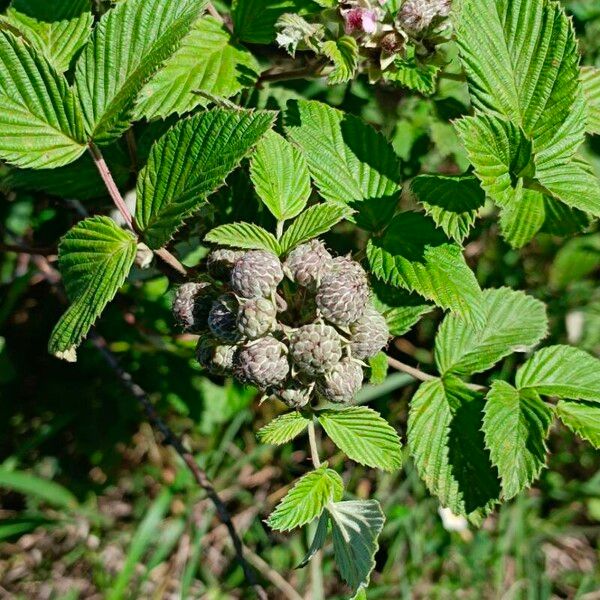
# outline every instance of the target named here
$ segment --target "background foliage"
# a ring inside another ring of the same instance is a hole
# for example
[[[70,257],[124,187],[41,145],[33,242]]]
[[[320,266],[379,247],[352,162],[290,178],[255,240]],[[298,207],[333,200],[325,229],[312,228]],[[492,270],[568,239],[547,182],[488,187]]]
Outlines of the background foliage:
[[[420,274],[409,270],[410,254],[394,253],[394,267],[383,273],[386,282],[408,288],[398,309],[381,282],[380,309],[396,319],[398,340],[390,353],[431,373],[451,373],[442,393],[469,400],[473,395],[458,377],[478,373],[497,362],[504,379],[493,384],[481,432],[482,439],[503,438],[511,414],[544,434],[551,424],[537,393],[557,393],[552,378],[529,365],[512,378],[517,358],[502,351],[502,342],[472,329],[490,314],[525,347],[538,341],[546,328],[536,299],[511,296],[530,326],[525,329],[501,317],[512,288],[526,290],[547,305],[550,344],[569,344],[600,357],[599,236],[596,227],[577,237],[589,189],[588,169],[600,174],[600,138],[588,137],[582,152],[590,165],[572,161],[569,173],[555,167],[566,158],[544,155],[546,119],[566,119],[571,126],[566,154],[584,139],[576,118],[584,102],[565,87],[557,100],[533,107],[517,84],[512,95],[499,98],[497,81],[479,81],[476,107],[495,107],[498,117],[469,116],[465,82],[442,78],[433,96],[368,84],[364,76],[338,85],[307,79],[255,85],[261,69],[282,52],[276,48],[274,22],[285,12],[311,13],[302,2],[237,1],[231,8],[234,36],[208,15],[194,21],[201,3],[183,1],[167,28],[153,1],[146,5],[146,48],[124,43],[120,63],[129,65],[111,91],[95,89],[98,64],[79,51],[91,33],[86,2],[68,1],[59,27],[20,18],[31,4],[22,0],[5,14],[12,27],[35,29],[34,50],[17,45],[0,30],[0,49],[18,63],[26,52],[50,54],[51,68],[31,57],[34,78],[53,79],[52,73],[66,72],[84,103],[72,126],[65,113],[78,110],[69,87],[50,85],[51,128],[32,138],[28,161],[13,157],[22,170],[0,165],[3,194],[0,206],[3,251],[0,266],[0,447],[0,585],[14,597],[67,598],[242,597],[243,573],[232,559],[227,538],[211,507],[174,454],[160,446],[138,410],[90,344],[80,346],[76,368],[52,357],[46,349],[54,324],[70,320],[39,256],[57,256],[57,241],[78,219],[81,206],[94,213],[111,212],[102,182],[84,148],[85,136],[93,132],[122,191],[138,188],[137,218],[152,249],[170,240],[186,266],[194,268],[207,252],[203,240],[231,239],[231,232],[212,226],[247,220],[273,231],[274,217],[293,220],[307,204],[310,173],[322,197],[330,203],[290,227],[280,242],[282,251],[323,223],[340,221],[340,204],[349,204],[362,231],[345,222],[327,235],[328,244],[340,254],[364,245],[364,230],[378,232],[393,216],[381,210],[381,200],[399,193],[398,171],[413,183],[402,195],[408,204],[418,198],[441,229],[435,229],[418,213],[403,213],[365,249],[373,265],[389,265],[386,255],[408,231],[441,239]],[[364,465],[388,463],[389,473],[349,464],[330,441],[323,441],[330,462],[310,484],[318,498],[337,498],[341,475],[348,495],[333,518],[341,529],[352,500],[377,498],[387,518],[381,534],[368,598],[592,598],[600,586],[600,461],[598,452],[556,421],[550,428],[548,469],[543,469],[545,448],[517,438],[526,460],[518,471],[506,456],[490,454],[508,502],[474,528],[439,508],[439,501],[426,490],[434,485],[416,450],[364,459],[374,448],[361,450]],[[295,441],[279,447],[257,443],[256,432],[276,416],[274,405],[258,405],[255,391],[201,373],[195,361],[193,336],[173,334],[169,281],[159,271],[134,268],[121,292],[105,311],[97,328],[175,430],[182,433],[228,503],[247,544],[297,590],[309,592],[321,584],[309,567],[297,570],[316,531],[284,533],[291,518],[309,522],[311,505],[293,516],[280,505],[267,526],[263,522],[295,481],[307,472],[306,443]],[[421,425],[407,413],[409,398],[444,417],[436,381],[419,386],[406,374],[396,373],[361,394],[404,438]],[[233,111],[224,100],[218,112],[199,114],[163,135],[174,119],[134,125],[135,153],[120,136],[134,117],[155,118],[204,106],[217,98],[229,98],[248,108],[279,110],[292,100],[283,131],[304,153],[275,133],[266,135],[250,159],[247,152],[271,124],[274,114]],[[133,259],[133,239],[100,216],[86,230],[68,234],[71,248],[90,237],[117,250],[111,263],[93,262],[95,270],[108,269],[124,279]],[[600,5],[593,0],[562,2],[574,21],[585,65],[600,67]],[[491,61],[484,75],[499,78],[489,36],[478,38],[483,19],[497,37],[503,35],[480,2],[458,34],[466,53]],[[198,132],[232,132],[226,155],[201,156],[204,163],[183,182],[166,177],[180,158],[199,151]],[[499,222],[472,175],[464,177],[464,204],[449,213],[439,190],[445,178],[465,172],[469,160],[500,213]],[[510,157],[489,177],[486,137],[491,129],[515,141],[531,135],[535,151],[523,140],[521,157]],[[478,477],[464,498],[449,481],[446,500],[456,511],[481,509],[497,480]],[[365,167],[330,174],[326,165],[337,163],[345,141],[360,155],[384,136],[391,140]],[[96,315],[88,315],[75,329],[60,324],[52,339],[58,353],[79,342]],[[327,546],[322,565],[326,597],[348,597],[334,568],[333,549]],[[268,186],[268,156],[278,156],[277,173],[288,168],[306,173],[300,181],[281,180],[279,190]],[[557,410],[574,431],[580,431],[587,407],[562,400]],[[457,257],[449,238],[465,245],[466,261],[450,273],[437,273],[433,267]],[[525,185],[533,153],[547,197]],[[96,285],[66,288],[71,301],[85,305]],[[276,242],[256,228],[241,237],[277,251]],[[584,194],[564,195],[564,178],[579,177]],[[157,73],[152,65],[177,41],[180,48]],[[22,117],[25,128],[40,111],[39,98],[25,98],[32,114]],[[339,428],[322,415],[322,426],[341,448]],[[101,55],[117,25],[107,22],[97,50]],[[20,72],[16,66],[2,98],[16,94]],[[523,218],[520,193],[540,209]],[[37,248],[38,256],[9,251],[15,244]],[[575,47],[567,34],[548,53]],[[315,134],[329,131],[331,147],[315,144]],[[126,102],[122,88],[140,93],[137,105]],[[547,76],[552,54],[540,60],[539,77]],[[200,40],[207,45],[198,61],[190,51]],[[379,132],[360,130],[359,118],[375,125]],[[452,123],[459,119],[468,158]],[[479,301],[479,289],[502,288]],[[590,371],[572,375],[579,388]],[[568,86],[572,73],[552,73]],[[338,564],[344,543],[334,537]],[[524,186],[503,185],[517,174]],[[478,352],[461,351],[475,338]],[[42,161],[58,169],[33,171]],[[279,587],[270,587],[272,597],[286,597]],[[100,1],[92,6],[98,15],[108,7]],[[0,148],[11,153],[11,139],[3,139]],[[526,492],[516,493],[539,475],[540,479]],[[447,317],[428,301],[453,311]],[[113,297],[117,289],[100,291],[103,298]],[[196,217],[180,223],[182,210]],[[436,331],[443,321],[446,343]],[[367,516],[377,529],[378,514]],[[46,146],[61,150],[48,156]],[[239,164],[249,168],[229,174]]]

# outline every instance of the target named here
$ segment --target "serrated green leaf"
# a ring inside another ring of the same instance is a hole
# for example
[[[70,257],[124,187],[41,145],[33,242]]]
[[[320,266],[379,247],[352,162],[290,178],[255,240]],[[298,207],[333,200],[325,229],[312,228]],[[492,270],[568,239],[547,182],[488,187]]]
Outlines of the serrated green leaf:
[[[344,83],[352,79],[357,69],[359,52],[358,45],[354,37],[345,35],[333,40],[329,40],[322,43],[321,48],[321,52],[333,62],[334,67],[328,76],[328,83],[332,85]]]
[[[303,153],[274,131],[269,131],[258,144],[252,158],[250,165],[250,176],[259,197],[277,220],[283,221],[295,217],[303,211],[311,194],[311,185],[309,172]]]
[[[556,209],[544,195],[552,196],[554,204],[559,199],[571,207],[594,213],[600,210],[600,197],[596,198],[600,192],[592,188],[597,183],[586,165],[579,159],[561,165],[556,171],[546,173],[543,183],[538,182],[537,159],[532,153],[531,143],[522,130],[503,118],[490,115],[479,114],[474,117],[466,117],[456,124],[470,159],[485,191],[501,208],[501,232],[513,247],[521,247],[532,239],[545,223],[556,214]]]
[[[318,416],[319,422],[333,442],[352,460],[360,464],[388,471],[398,470],[402,465],[401,442],[395,430],[375,411],[366,407],[350,407],[342,410],[329,410],[320,412]]]
[[[310,421],[299,412],[295,411],[280,416],[275,419],[260,429],[257,435],[261,443],[266,444],[282,445],[292,440],[305,430]]]
[[[324,546],[328,530],[329,518],[329,513],[325,510],[320,516],[314,536],[306,555],[301,562],[296,568],[298,569],[303,568],[307,565],[316,553]]]
[[[534,159],[528,172],[524,174],[525,186],[547,193],[571,206],[598,216],[600,212],[600,187],[589,166],[574,155],[584,139],[586,116],[583,88],[580,78],[578,49],[572,25],[559,4],[548,0],[533,3],[526,0],[500,0],[483,4],[475,0],[463,0],[456,16],[457,39],[467,74],[474,105],[477,111],[500,113],[515,128],[519,128],[524,138],[531,141]],[[479,152],[470,156],[480,179],[482,170],[487,169],[497,149],[492,145],[485,154],[480,144]],[[497,201],[503,206],[510,198],[510,188],[506,188],[508,195]],[[501,181],[515,171],[502,171]],[[504,157],[496,153],[496,160]]]
[[[121,229],[108,217],[97,216],[83,220],[70,230],[62,239],[59,246],[59,265],[68,297],[72,303],[54,328],[49,343],[49,353],[74,361],[74,351],[105,307],[113,298],[125,280],[134,261],[136,253],[136,238],[129,232]]]
[[[485,203],[485,195],[478,180],[471,175],[454,177],[439,175],[420,175],[411,182],[411,190],[424,207],[427,214],[431,216],[437,225],[442,228],[448,237],[455,239],[458,243],[462,243],[469,233],[476,220],[478,211]]]
[[[317,7],[308,0],[234,0],[232,10],[232,17],[235,34],[243,41],[258,44],[269,44],[275,40],[276,34],[275,25],[279,17],[285,13],[306,14],[308,9],[313,10]]]
[[[379,504],[375,499],[364,501],[348,501],[329,504],[327,509],[331,517],[334,549],[336,563],[342,577],[350,587],[353,593],[368,585],[370,575],[375,566],[375,555],[378,549],[378,538],[383,528],[385,518]]]
[[[490,452],[492,463],[497,467],[502,483],[503,497],[508,500],[533,483],[545,465],[547,452],[546,441],[553,416],[550,408],[542,401],[537,393],[529,391],[520,392],[506,382],[498,380],[493,382],[492,386],[486,397],[485,413],[483,424],[486,445]]]
[[[204,240],[208,242],[224,246],[228,246],[236,248],[266,250],[278,255],[280,254],[280,247],[276,238],[269,232],[257,225],[251,223],[239,222],[241,223],[224,224],[213,229],[205,236]]]
[[[388,370],[388,357],[384,352],[380,352],[373,357],[369,358],[369,364],[370,372],[369,383],[372,385],[380,385],[384,383],[386,379]]]
[[[346,204],[356,211],[353,219],[359,226],[368,230],[377,231],[387,224],[394,213],[399,200],[400,188],[400,163],[391,146],[384,136],[359,119],[317,101],[289,101],[286,115],[286,131],[289,138],[303,150],[312,176],[321,195],[328,201],[340,204]]]
[[[487,194],[500,206],[509,206],[515,195],[518,178],[528,167],[532,158],[532,144],[521,128],[505,118],[491,114],[479,113],[472,117],[466,117],[455,123],[462,141],[465,146],[470,161],[474,166],[475,172]]]
[[[542,163],[552,156],[561,156],[563,161],[568,161],[583,140],[585,121],[582,87],[579,81],[579,59],[576,41],[572,25],[559,4],[549,0],[534,2],[527,0],[500,0],[482,3],[478,0],[463,0],[455,14],[456,35],[462,61],[466,70],[473,103],[476,109],[486,112],[493,111],[504,115],[523,129],[533,142],[535,152],[544,154]]]
[[[182,41],[180,47],[144,87],[140,93],[137,101],[136,114],[144,116],[148,119],[163,118],[174,113],[181,115],[199,106],[206,106],[210,101],[207,97],[229,98],[246,87],[254,84],[258,75],[259,66],[256,60],[250,52],[232,40],[231,34],[225,25],[209,15],[197,20],[188,34]]]
[[[414,291],[444,308],[479,326],[484,324],[485,317],[482,293],[476,278],[465,262],[462,252],[462,248],[448,239],[441,230],[436,229],[434,222],[424,214],[413,212],[403,212],[395,217],[381,237],[372,237],[368,244],[367,253],[373,274],[388,284]]]
[[[294,486],[281,501],[269,517],[268,523],[271,528],[281,531],[287,531],[304,525],[319,517],[328,503],[340,500],[343,494],[343,481],[339,475],[325,464],[300,478]]]
[[[600,267],[600,233],[597,233],[574,238],[566,242],[559,250],[551,266],[549,280],[551,285],[556,288],[563,288],[567,286],[571,283],[583,279]]]
[[[533,239],[543,226],[546,218],[545,210],[546,206],[544,195],[537,191],[522,188],[522,180],[519,180],[513,199],[508,205],[501,208],[500,225],[503,237],[508,241],[513,248],[521,248]]]
[[[592,67],[581,67],[581,77],[584,93],[586,99],[588,116],[586,129],[588,133],[600,135],[600,69]]]
[[[18,31],[31,45],[39,51],[58,72],[67,71],[73,58],[80,48],[85,44],[91,33],[91,27],[93,23],[90,0],[63,0],[59,3],[51,3],[46,0],[13,0],[5,16],[0,18],[5,23],[14,31]],[[55,10],[47,10],[50,3]]]
[[[417,61],[413,58],[404,59],[400,57],[393,62],[394,69],[388,69],[383,72],[383,78],[388,81],[398,84],[426,95],[431,95],[436,91],[439,66],[432,64],[424,64]]]
[[[53,168],[73,162],[86,150],[82,116],[75,98],[64,77],[55,72],[49,63],[34,49],[10,33],[0,30],[0,157],[10,163],[23,168]]]
[[[469,389],[458,378],[450,377],[444,380],[438,379],[422,383],[411,402],[408,424],[408,444],[419,474],[431,492],[439,497],[442,506],[450,508],[453,513],[467,516],[476,522],[489,512],[499,498],[500,488],[497,470],[491,463],[490,454],[485,445],[482,431],[483,409],[482,395]]]
[[[590,164],[579,156],[575,156],[570,162],[561,165],[555,169],[550,165],[543,173],[540,169],[540,163],[536,158],[536,177],[550,195],[556,199],[560,200],[569,206],[599,217],[600,213],[600,183]]]
[[[75,84],[84,114],[87,134],[96,142],[104,144],[118,137],[130,126],[137,96],[145,84],[173,52],[191,27],[205,4],[196,0],[129,0],[119,3],[101,18],[76,65]]]
[[[344,219],[349,217],[351,213],[350,209],[346,206],[332,203],[324,203],[311,206],[294,220],[285,232],[280,241],[282,253],[287,253],[295,247],[301,244],[327,232],[335,225]]]
[[[574,347],[561,345],[556,345],[541,349],[537,352],[523,365],[518,370],[516,376],[516,386],[519,390],[530,389],[544,395],[555,396],[562,399],[583,400],[595,402],[600,402],[600,360],[584,351]]]
[[[374,304],[378,311],[385,317],[389,331],[392,336],[402,336],[412,328],[420,319],[425,314],[431,311],[434,307],[426,302],[423,298],[415,294],[388,285],[379,280],[372,281],[373,298]]]
[[[577,209],[574,209],[549,196],[544,196],[544,206],[545,218],[544,223],[540,231],[551,235],[564,236],[571,235],[583,231],[589,226],[591,218],[585,213]]]
[[[139,175],[137,187],[136,221],[150,247],[158,248],[165,244],[186,219],[190,216],[206,201],[206,197],[223,184],[225,178],[240,162],[271,126],[273,119],[273,113],[236,110],[214,109],[180,121],[153,145],[146,166]]]
[[[595,449],[600,449],[600,406],[591,403],[579,402],[573,402],[562,400],[557,403],[556,409],[556,413],[563,423],[571,430],[583,439],[589,442]]]
[[[477,329],[452,315],[447,315],[438,331],[435,343],[435,359],[440,373],[472,374],[487,370],[502,358],[516,351],[531,348],[547,335],[548,327],[545,304],[522,292],[504,288],[483,290],[485,317],[485,326],[481,329]]]

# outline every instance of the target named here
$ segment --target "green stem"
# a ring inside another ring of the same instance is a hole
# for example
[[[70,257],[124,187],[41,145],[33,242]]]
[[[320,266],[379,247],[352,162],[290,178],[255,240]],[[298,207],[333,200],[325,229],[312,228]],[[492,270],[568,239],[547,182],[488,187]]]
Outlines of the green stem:
[[[280,240],[283,234],[284,220],[278,220],[277,223],[276,230],[276,234],[277,240]]]
[[[320,468],[321,464],[318,453],[318,449],[316,437],[316,432],[315,428],[314,421],[311,421],[308,426],[308,434],[310,447],[311,457],[313,464],[315,468]]]

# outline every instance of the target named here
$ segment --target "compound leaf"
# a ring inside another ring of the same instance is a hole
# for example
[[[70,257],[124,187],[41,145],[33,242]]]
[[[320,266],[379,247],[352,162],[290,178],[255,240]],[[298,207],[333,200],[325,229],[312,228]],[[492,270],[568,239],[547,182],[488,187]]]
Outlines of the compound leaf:
[[[548,334],[548,322],[544,304],[525,293],[506,288],[484,290],[483,294],[485,315],[485,326],[480,330],[453,315],[447,315],[438,331],[435,344],[435,355],[436,363],[441,373],[471,374],[487,370],[502,358],[518,350],[525,350],[535,345]]]
[[[474,117],[465,117],[456,123],[459,134],[465,147],[470,161],[474,166],[476,175],[480,180],[483,188],[494,202],[503,207],[510,205],[515,195],[516,183],[520,175],[528,166],[532,157],[532,145],[521,128],[503,117],[490,114],[477,113]]]
[[[257,435],[261,443],[267,444],[282,445],[292,440],[305,430],[310,421],[299,412],[295,411],[280,416],[275,419],[260,429]]]
[[[581,400],[600,403],[600,360],[584,351],[574,347],[561,345],[556,345],[541,349],[537,352],[523,365],[518,370],[516,376],[516,386],[519,390],[530,389],[539,393],[564,399]]]
[[[147,164],[140,174],[137,185],[136,221],[150,247],[158,248],[165,244],[188,217],[194,213],[205,201],[207,196],[223,184],[225,178],[239,163],[272,125],[273,114],[269,112],[256,112],[239,110],[214,109],[180,121],[152,146]]]
[[[415,292],[434,302],[441,307],[449,310],[477,326],[484,326],[485,314],[482,293],[475,276],[466,263],[460,246],[452,242],[438,229],[430,218],[420,213],[412,212],[405,212],[396,216],[381,237],[372,237],[367,248],[367,255],[374,275],[389,284]]]
[[[120,228],[108,217],[98,216],[83,220],[74,227],[63,237],[59,246],[59,265],[68,297],[72,303],[53,330],[49,344],[49,351],[53,354],[71,361],[75,361],[75,350],[105,307],[113,298],[125,280],[134,261],[136,253],[136,240],[133,234]]]
[[[268,522],[273,529],[281,531],[287,531],[306,524],[319,517],[328,503],[340,500],[343,494],[343,481],[339,475],[325,464],[300,478],[294,486],[281,501],[269,517]]]
[[[474,106],[479,111],[500,113],[522,129],[532,141],[535,153],[548,154],[543,161],[552,155],[568,161],[583,140],[585,123],[582,86],[579,81],[579,56],[572,24],[559,4],[548,0],[533,2],[529,0],[500,0],[482,3],[478,0],[463,0],[455,14],[456,34],[462,61],[465,67]]]
[[[398,470],[402,465],[401,442],[395,430],[375,411],[366,407],[351,407],[340,410],[329,410],[320,412],[318,416],[319,422],[333,442],[352,460],[360,464],[388,471]]]
[[[375,566],[375,555],[378,549],[378,538],[383,528],[385,518],[379,504],[375,499],[364,501],[354,501],[336,502],[328,505],[327,509],[331,517],[333,541],[336,563],[342,577],[350,587],[354,593],[368,585],[370,575]]]
[[[56,72],[46,59],[24,41],[5,31],[0,30],[0,158],[20,167],[39,168],[54,168],[73,162],[86,150],[82,115],[75,98],[64,77]]]
[[[399,159],[384,136],[359,119],[316,101],[289,101],[286,116],[286,131],[289,138],[303,150],[312,176],[321,195],[328,201],[349,206],[356,211],[354,219],[359,226],[376,232],[388,223],[399,201],[400,187],[400,168]]]
[[[475,121],[468,118],[461,121],[459,127],[472,162],[485,187],[505,189],[501,197],[487,190],[495,201],[504,206],[512,199],[518,178],[523,177],[523,186],[546,193],[572,207],[600,216],[600,185],[588,165],[574,154],[585,139],[586,105],[580,75],[578,49],[572,25],[559,3],[548,0],[533,2],[526,0],[500,0],[483,4],[476,0],[462,0],[456,15],[457,40],[465,67],[476,113],[494,113],[498,116],[476,114]],[[515,156],[523,146],[523,140],[531,144],[531,160],[526,171],[506,162],[506,149],[510,149],[509,155]],[[500,169],[497,183],[490,179],[493,169],[499,169],[501,164],[505,167]],[[515,245],[522,245],[525,234],[523,229],[515,239]],[[504,120],[504,136],[500,137],[496,126]],[[529,230],[533,230],[535,220],[535,216],[527,217]],[[492,143],[486,150],[483,144],[485,138]],[[481,127],[490,129],[482,134]],[[494,143],[494,136],[502,144]],[[514,135],[518,130],[521,140]],[[478,119],[479,128],[473,127]]]
[[[139,95],[136,113],[149,119],[162,118],[174,113],[181,115],[199,106],[205,106],[210,102],[209,98],[229,98],[248,86],[254,84],[260,67],[250,52],[232,40],[230,32],[224,24],[209,16],[205,16],[195,22],[191,30],[182,41],[179,49],[166,61],[164,65],[143,88]]]
[[[250,164],[250,176],[259,197],[277,220],[286,220],[295,217],[303,211],[311,194],[311,185],[309,172],[304,156],[299,149],[291,144],[280,135],[273,131],[269,131],[258,144]]]
[[[87,133],[95,142],[104,144],[121,135],[129,126],[133,118],[134,104],[139,93],[144,85],[174,51],[181,40],[188,32],[205,4],[196,0],[128,0],[119,3],[101,18],[76,65],[75,86],[83,109]]]
[[[483,424],[486,445],[490,452],[492,462],[497,467],[502,483],[503,497],[509,500],[532,483],[539,475],[545,464],[547,451],[546,442],[553,415],[551,409],[542,401],[537,393],[529,391],[519,391],[506,382],[498,380],[493,382],[492,386],[486,397],[485,413]]]

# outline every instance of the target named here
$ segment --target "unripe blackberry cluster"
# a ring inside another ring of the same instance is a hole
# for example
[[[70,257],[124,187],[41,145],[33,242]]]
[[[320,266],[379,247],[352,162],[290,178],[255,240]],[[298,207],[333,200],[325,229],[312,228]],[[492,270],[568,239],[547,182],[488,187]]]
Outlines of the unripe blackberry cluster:
[[[389,334],[385,318],[372,306],[367,275],[358,262],[348,257],[333,257],[320,240],[312,240],[293,249],[282,263],[276,255],[262,250],[239,251],[217,248],[209,254],[206,267],[212,280],[185,284],[178,288],[173,304],[173,311],[178,324],[186,331],[200,335],[197,348],[197,358],[202,367],[217,375],[232,375],[242,383],[255,385],[268,396],[276,397],[292,408],[301,408],[315,398],[337,403],[349,403],[362,386],[365,362],[386,346]]]

